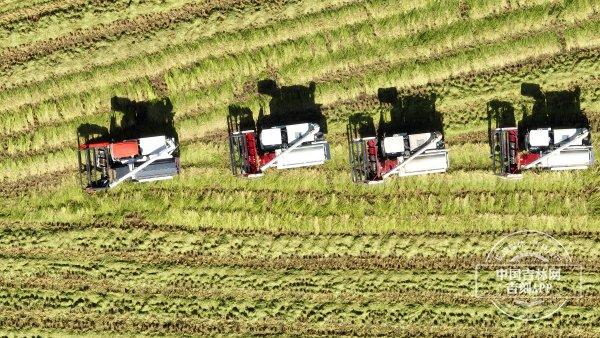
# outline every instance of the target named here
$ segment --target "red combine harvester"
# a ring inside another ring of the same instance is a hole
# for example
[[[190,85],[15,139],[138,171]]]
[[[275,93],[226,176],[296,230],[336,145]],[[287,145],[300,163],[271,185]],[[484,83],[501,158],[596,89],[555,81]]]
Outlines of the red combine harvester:
[[[230,123],[229,141],[231,166],[233,174],[252,178],[262,176],[264,171],[270,168],[284,169],[319,165],[330,159],[329,144],[325,141],[318,124],[312,123],[304,123],[279,126],[258,131],[257,129],[239,131],[236,124]]]
[[[352,171],[352,181],[359,183],[366,183],[370,184],[379,183],[392,176],[407,176],[446,172],[449,165],[448,152],[445,148],[441,133],[437,132],[414,134],[396,134],[388,136],[382,135],[375,137],[361,137],[349,128],[349,154]]]
[[[394,87],[390,89],[381,89],[379,93],[380,101],[392,103],[391,121],[387,123],[383,121],[383,115],[380,119],[378,131],[376,131],[371,117],[356,115],[351,119],[347,130],[349,149],[349,158],[354,182],[371,184],[380,183],[392,176],[407,176],[446,172],[449,166],[449,160],[448,153],[443,140],[441,119],[436,117],[435,104],[435,95],[423,95],[399,98]],[[391,98],[385,99],[381,96],[390,96],[383,91],[391,92]]]
[[[78,156],[80,179],[81,184],[84,189],[92,191],[112,188],[128,180],[143,182],[170,179],[177,175],[180,169],[177,139],[177,133],[174,126],[172,104],[168,98],[150,101],[133,101],[126,98],[112,97],[111,106],[113,112],[111,116],[110,129],[92,124],[81,124],[78,129]]]
[[[127,180],[142,182],[170,179],[179,173],[179,158],[172,155],[178,147],[174,139],[163,136],[155,136],[117,142],[97,142],[79,143],[78,154],[80,181],[84,188],[90,190],[100,190],[112,188]]]
[[[493,101],[488,104],[488,119],[493,118],[496,124],[493,130],[489,122],[488,135],[494,173],[504,178],[520,179],[522,171],[533,169],[568,170],[586,169],[594,163],[594,154],[589,129],[584,126],[586,121],[579,111],[578,99],[570,100],[565,99],[578,96],[569,91],[544,93],[537,86],[525,84],[522,90],[523,95],[532,96],[537,100],[534,106],[534,115],[524,117],[518,128],[514,126],[514,115],[512,118],[513,122],[507,122],[503,115],[510,104],[498,101]],[[572,101],[576,104],[572,114],[563,111],[553,114],[547,103],[548,98],[561,101],[560,110],[568,106],[564,102]],[[561,127],[552,127],[553,124]],[[574,118],[568,115],[576,115]]]
[[[531,130],[526,133],[524,149],[520,148],[518,128],[514,127],[495,128],[492,140],[492,155],[493,169],[496,174],[506,178],[520,178],[521,172],[525,170],[538,168],[556,170],[565,170],[586,169],[593,164],[594,158],[593,148],[590,143],[590,134],[588,129],[582,128],[555,129],[547,128]]]
[[[270,113],[265,116],[262,107],[255,123],[251,109],[234,106],[230,106],[230,113],[227,120],[228,124],[230,159],[232,174],[251,178],[262,176],[266,170],[271,168],[284,169],[313,166],[323,164],[330,159],[329,143],[325,140],[326,122],[314,97],[315,86],[312,82],[308,87],[299,85],[284,87],[280,87],[272,80],[259,81],[258,88],[259,93],[268,95],[272,98],[269,104]]]

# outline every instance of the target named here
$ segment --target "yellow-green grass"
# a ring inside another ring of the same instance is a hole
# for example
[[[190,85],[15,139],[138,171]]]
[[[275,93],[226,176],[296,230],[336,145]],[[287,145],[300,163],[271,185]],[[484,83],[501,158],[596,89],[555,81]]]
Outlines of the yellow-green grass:
[[[92,104],[86,104],[85,111],[88,112],[95,110],[94,105],[101,105],[95,109],[100,109],[106,111],[109,109],[107,104],[109,93],[115,90],[109,87],[104,90],[105,99],[101,99],[88,95],[81,95],[65,98],[66,102],[50,103],[42,105],[33,109],[27,108],[23,111],[12,113],[13,117],[7,117],[5,124],[12,123],[4,130],[13,132],[21,130],[26,126],[32,124],[31,119],[26,116],[33,114],[38,120],[38,125],[43,125],[48,122],[55,123],[63,119],[69,120],[69,116],[77,117],[82,110],[81,106],[78,102],[78,99],[83,99],[88,101],[92,100]],[[235,79],[233,84],[232,82],[219,83],[213,88],[207,89],[207,91],[185,91],[172,97],[178,112],[178,117],[190,115],[189,111],[210,110],[221,110],[226,107],[218,107],[217,101],[214,100],[217,95],[224,104],[236,98],[234,93],[241,84],[241,79]],[[586,67],[591,67],[588,72],[583,66],[579,74],[579,81],[585,85],[587,73],[591,74],[591,80],[597,69],[597,63],[591,59]],[[440,67],[440,63],[445,64],[453,58],[449,57],[438,60],[434,60],[421,66],[417,65],[401,63],[402,66],[408,66],[419,70],[426,66],[433,68]],[[342,79],[347,80],[343,78],[333,83],[323,83],[319,88],[324,87],[323,91],[327,90],[331,91]],[[463,116],[459,121],[463,123],[467,121],[473,122],[477,119],[471,110],[471,115]],[[465,57],[470,57],[468,51],[466,55],[458,55],[454,56],[455,62],[459,65]],[[483,55],[486,60],[480,64],[494,63],[494,58],[500,57],[494,55],[494,57]],[[365,90],[364,84],[350,78],[356,85],[356,90]],[[459,104],[473,96],[463,95],[459,99]],[[556,82],[558,74],[554,70],[550,76],[554,78],[552,82]],[[360,77],[376,78],[378,77],[368,73]],[[331,100],[340,100],[345,99],[345,97],[334,96]],[[488,82],[487,88],[478,88],[482,92],[486,91],[490,87]],[[564,76],[570,74],[568,69],[561,74]],[[594,82],[592,82],[591,92],[593,93],[595,88]],[[414,73],[404,71],[401,76]],[[328,93],[322,93],[321,97],[329,97]],[[435,76],[443,77],[448,75],[443,73]],[[408,82],[410,83],[418,82],[418,78]],[[380,85],[385,84],[385,80],[375,84]],[[471,100],[481,102],[481,97]],[[531,78],[531,74],[526,74],[525,79]],[[347,89],[347,85],[345,81],[342,89]],[[347,91],[342,91],[341,95],[348,95]],[[453,125],[455,121],[450,121],[447,125]],[[524,45],[532,40],[524,40]],[[482,51],[476,51],[469,52],[475,54]],[[503,53],[501,48],[499,51],[494,53]],[[512,84],[513,88],[518,86],[518,84]],[[449,118],[456,117],[449,114]],[[585,97],[582,103],[586,104]],[[464,107],[451,107],[455,109]],[[407,83],[407,81],[403,81],[400,83]],[[383,70],[381,74],[386,74]],[[475,88],[471,88],[472,93]],[[492,94],[487,94],[489,98]],[[48,120],[45,116],[53,120]],[[585,65],[578,64],[580,67]],[[460,95],[465,93],[458,92]],[[502,45],[497,47],[502,48]]]
[[[512,102],[518,115],[534,102],[520,95],[521,82],[537,83],[546,91],[581,86],[581,106],[598,129],[595,114],[599,113],[598,5],[591,0],[499,2],[492,0],[394,2],[389,0],[327,2],[300,0],[272,6],[271,2],[255,2],[196,20],[174,23],[167,28],[133,31],[58,49],[3,70],[0,92],[0,197],[0,334],[116,336],[120,334],[201,335],[229,334],[252,335],[378,335],[401,336],[446,335],[598,335],[599,283],[600,176],[598,166],[582,172],[526,172],[520,181],[503,181],[491,173],[485,134],[485,103],[495,99]],[[150,101],[164,94],[158,87],[163,80],[174,108],[176,126],[181,142],[182,173],[173,180],[143,184],[126,183],[110,191],[90,194],[81,190],[76,172],[75,128],[84,122],[108,126],[111,96]],[[333,159],[322,166],[282,171],[273,170],[257,181],[232,176],[229,169],[225,122],[228,104],[237,104],[257,110],[268,98],[254,93],[257,80],[274,77],[281,86],[317,82],[316,102],[324,105]],[[390,108],[376,103],[377,88],[394,86],[403,94],[428,91],[437,94],[436,109],[442,113],[451,162],[449,173],[393,179],[377,187],[351,183],[344,129],[349,115],[363,111],[376,117]],[[552,233],[583,268],[582,285],[585,297],[574,299],[555,316],[535,323],[518,322],[502,316],[489,299],[474,294],[474,269],[501,236],[524,228]],[[115,11],[125,2],[85,2],[81,7],[44,13],[37,22],[17,19],[0,30],[0,46],[14,46],[53,39],[84,29],[95,31],[116,20],[169,11],[188,1],[133,1],[129,11]],[[0,0],[0,12],[39,3]],[[60,8],[68,1],[51,2]],[[13,36],[1,35],[12,28]]]
[[[71,6],[65,1],[64,10],[50,11],[37,20],[33,21],[26,17],[26,20],[13,21],[0,29],[0,48],[8,48],[30,43],[56,38],[84,29],[89,29],[99,25],[107,25],[119,20],[166,11],[183,6],[190,2],[186,0],[171,0],[165,1],[159,0],[136,2],[124,0],[100,3],[96,5],[89,1],[80,1],[77,5]],[[36,10],[35,6],[30,9]]]
[[[513,75],[505,74],[495,75],[486,81],[476,80],[469,83],[467,87],[459,81],[448,81],[429,89],[438,94],[437,108],[444,113],[445,128],[465,130],[465,126],[479,127],[485,119],[485,103],[494,99],[501,99],[513,102],[516,108],[523,104],[528,107],[532,104],[519,95],[519,83],[514,81],[514,77],[523,78],[522,82],[552,83],[554,86],[544,86],[544,90],[565,89],[571,84],[571,60],[538,69],[526,68]],[[49,151],[54,152],[66,147],[73,149],[75,140],[74,133],[78,123],[88,122],[102,125],[108,123],[109,99],[112,93],[136,99],[142,99],[154,96],[150,85],[146,82],[146,93],[136,93],[137,88],[141,88],[140,84],[131,84],[128,88],[113,92],[109,91],[96,93],[80,103],[75,96],[69,102],[78,106],[78,110],[71,110],[72,118],[67,114],[69,110],[63,110],[62,116],[57,116],[52,113],[52,109],[61,109],[61,106],[49,106],[36,115],[32,112],[15,121],[6,120],[5,125],[11,123],[5,132],[33,129],[21,129],[33,124],[35,132],[34,137],[24,133],[5,138],[5,151],[7,155],[20,156],[17,162],[24,160],[27,155],[38,156]],[[209,105],[205,108],[190,98],[189,102],[195,105],[194,110],[201,109],[198,117],[186,117],[180,100],[174,99],[174,108],[180,139],[185,142],[191,141],[216,128],[224,128],[227,101],[230,88],[223,88],[212,95],[222,95],[221,100],[209,100],[211,93],[205,93],[206,101]],[[595,102],[598,85],[593,76],[599,65],[592,59],[577,61],[573,60],[580,81],[591,79],[589,83],[582,82],[582,109],[594,109],[587,104]],[[348,115],[356,112],[349,109],[337,109],[334,104],[328,114],[330,118],[344,123]],[[91,115],[88,107],[95,102],[101,102],[105,98],[103,113]],[[80,111],[86,113],[83,117],[77,117]],[[212,104],[219,104],[223,106],[211,108]],[[16,127],[17,123],[23,123],[20,128]],[[11,158],[10,163],[14,164],[15,158]],[[315,98],[320,103],[320,95]],[[5,170],[10,170],[10,166],[5,166]],[[47,127],[34,127],[38,125]]]

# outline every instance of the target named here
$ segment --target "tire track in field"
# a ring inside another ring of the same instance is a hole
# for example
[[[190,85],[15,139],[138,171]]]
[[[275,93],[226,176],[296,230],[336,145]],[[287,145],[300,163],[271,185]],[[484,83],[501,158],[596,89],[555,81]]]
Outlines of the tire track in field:
[[[90,0],[59,0],[55,1],[49,1],[39,4],[35,4],[31,6],[19,8],[18,9],[6,12],[0,14],[0,27],[8,26],[6,25],[20,21],[31,20],[35,21],[40,18],[40,17],[70,10],[90,2]],[[95,2],[111,2],[108,0],[95,0]]]
[[[312,239],[316,236],[324,236],[343,239],[348,238],[369,238],[377,241],[388,239],[392,236],[399,236],[403,238],[434,238],[443,239],[480,236],[501,237],[513,233],[513,230],[486,229],[478,229],[474,230],[466,228],[460,232],[443,229],[435,230],[428,230],[420,232],[396,230],[391,230],[385,233],[362,232],[358,230],[345,232],[341,231],[317,235],[313,232],[276,229],[264,229],[250,228],[244,229],[201,226],[191,228],[187,226],[176,224],[164,224],[148,222],[139,214],[125,214],[123,222],[104,221],[100,219],[91,223],[79,222],[44,222],[0,221],[0,232],[8,235],[13,233],[26,232],[24,233],[34,232],[55,233],[69,231],[115,229],[124,230],[137,230],[179,232],[200,236],[222,236],[227,235],[245,238],[252,238],[260,236],[271,236],[275,239],[286,236],[307,240]],[[544,232],[555,237],[565,237],[569,240],[574,239],[596,239],[600,241],[600,231],[573,229],[566,230],[548,230]],[[439,217],[441,222],[448,217]]]
[[[0,278],[0,287],[22,290],[35,289],[65,292],[89,292],[97,294],[113,293],[146,298],[156,296],[163,296],[169,298],[181,298],[220,299],[228,300],[232,299],[250,301],[254,300],[267,301],[287,300],[296,302],[325,303],[345,302],[356,303],[367,303],[375,299],[379,302],[418,304],[468,305],[473,306],[489,304],[493,300],[500,301],[510,299],[508,296],[494,297],[488,295],[484,296],[476,296],[466,289],[464,293],[445,291],[416,291],[412,290],[373,292],[346,292],[328,291],[325,286],[322,291],[267,291],[224,289],[220,288],[208,289],[204,287],[184,287],[172,286],[160,287],[147,285],[125,285],[108,278],[99,279],[67,277],[59,277],[13,277],[11,280]],[[592,307],[600,305],[600,295],[596,294],[592,295],[586,293],[583,297],[578,297],[569,301],[569,305],[580,307]]]
[[[174,264],[195,267],[236,267],[252,269],[271,269],[282,270],[289,269],[315,271],[324,269],[331,270],[395,270],[452,271],[475,271],[476,267],[486,263],[486,255],[465,255],[454,257],[432,255],[411,257],[389,256],[384,257],[368,255],[357,256],[331,255],[294,256],[261,258],[232,256],[208,255],[204,252],[190,251],[183,253],[169,253],[146,251],[118,251],[89,249],[81,250],[35,248],[10,247],[0,249],[0,259],[26,259],[30,260],[45,259],[79,261],[129,262],[141,264],[149,264],[157,267]],[[573,256],[571,263],[580,266],[584,272],[595,273],[600,272],[600,261],[586,257]]]
[[[452,324],[442,324],[430,322],[431,320],[401,325],[348,323],[310,323],[303,321],[288,322],[275,319],[241,320],[190,318],[164,318],[132,316],[128,314],[116,315],[103,315],[84,313],[75,314],[62,312],[49,313],[44,311],[8,310],[0,310],[0,326],[19,330],[37,328],[60,330],[69,330],[69,332],[83,333],[96,332],[162,334],[172,333],[209,335],[224,334],[277,335],[320,336],[383,336],[406,337],[429,336],[491,336],[504,337],[514,334],[514,328],[499,325],[494,317],[485,319],[480,325]],[[584,337],[600,333],[597,328],[569,326],[561,328],[553,328],[534,326],[519,329],[519,334],[531,337],[561,336],[566,334]]]
[[[53,53],[57,51],[76,47],[80,48],[108,38],[117,36],[148,33],[155,30],[168,28],[172,24],[194,20],[200,18],[207,18],[211,15],[223,11],[240,10],[246,7],[259,6],[265,3],[277,6],[283,6],[285,2],[294,0],[284,0],[274,3],[264,0],[212,0],[205,3],[193,3],[165,12],[142,15],[133,19],[120,19],[108,24],[103,24],[96,27],[72,32],[66,36],[32,43],[14,48],[8,48],[0,54],[0,67],[6,69],[25,62],[29,60]]]

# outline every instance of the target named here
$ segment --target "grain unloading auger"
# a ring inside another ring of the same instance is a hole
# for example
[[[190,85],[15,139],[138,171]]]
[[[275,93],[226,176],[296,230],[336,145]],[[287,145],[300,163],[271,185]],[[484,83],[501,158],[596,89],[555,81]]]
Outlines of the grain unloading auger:
[[[229,143],[231,167],[233,174],[252,178],[261,176],[268,168],[286,169],[319,165],[330,159],[329,145],[320,131],[319,125],[315,123],[304,123],[285,125],[259,130],[253,129],[239,130],[239,124],[229,117],[228,121],[229,129]]]
[[[81,186],[89,190],[100,190],[112,188],[128,180],[143,182],[170,179],[179,173],[179,158],[173,155],[177,147],[175,139],[162,136],[156,136],[113,142],[88,142],[82,143],[78,136],[78,157]]]
[[[361,136],[359,125],[351,122],[348,126],[349,157],[352,173],[353,182],[371,184],[380,183],[391,176],[407,176],[446,172],[449,165],[448,152],[444,145],[442,134],[438,132],[433,132],[413,134],[399,133],[390,135],[368,136]]]

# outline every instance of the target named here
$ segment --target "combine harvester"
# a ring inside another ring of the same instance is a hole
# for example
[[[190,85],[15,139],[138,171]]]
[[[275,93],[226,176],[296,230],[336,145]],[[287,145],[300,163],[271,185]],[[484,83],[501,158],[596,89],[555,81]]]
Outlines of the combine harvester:
[[[325,140],[318,124],[311,123],[296,124],[279,126],[260,130],[241,130],[230,127],[229,140],[231,166],[233,174],[251,178],[262,176],[265,171],[270,168],[285,169],[319,165],[330,159],[329,145]]]
[[[490,146],[493,172],[503,178],[514,179],[521,179],[523,170],[539,169],[562,170],[571,170],[586,169],[594,163],[594,154],[589,129],[586,118],[580,113],[578,100],[575,100],[576,106],[575,111],[577,115],[581,114],[578,118],[568,117],[569,112],[563,111],[564,115],[553,115],[548,106],[546,94],[542,93],[537,86],[523,84],[522,94],[536,98],[533,117],[526,115],[517,128],[513,123],[507,121],[502,115],[506,110],[507,102],[492,101],[488,105],[488,120],[491,116],[495,121],[495,127],[493,131],[489,122],[488,135]],[[558,97],[563,98],[571,92],[552,92],[552,97]],[[564,102],[558,107],[565,108]],[[543,113],[543,117],[538,116]]]
[[[140,103],[133,101],[126,101],[126,103],[135,107],[143,107],[141,114],[131,110],[125,120],[135,121],[133,125],[126,128],[117,127],[109,133],[105,128],[92,125],[81,125],[78,131],[78,158],[81,187],[89,191],[103,190],[112,188],[128,180],[139,182],[145,182],[170,179],[179,174],[180,168],[176,137],[156,134],[169,130],[162,125],[152,132],[145,131],[141,121],[148,122],[150,119],[146,107],[165,107],[164,102]],[[132,134],[144,136],[133,138],[123,136]],[[82,129],[88,129],[83,136]],[[111,122],[111,129],[114,122],[114,118]],[[171,126],[173,134],[175,128]],[[96,131],[90,133],[89,129]],[[90,139],[90,134],[95,136]]]
[[[174,139],[163,136],[155,136],[117,142],[89,142],[78,145],[78,154],[80,181],[83,187],[88,190],[100,190],[112,188],[129,179],[138,182],[143,182],[170,179],[179,173],[179,160],[173,154],[177,147]]]
[[[320,106],[314,102],[314,83],[309,87],[301,86],[279,87],[272,81],[268,80],[259,82],[259,92],[273,97],[270,104],[270,115],[264,116],[262,108],[256,123],[249,108],[230,107],[230,113],[227,120],[228,124],[230,159],[232,173],[237,176],[241,176],[250,178],[261,177],[269,168],[286,169],[313,166],[324,164],[330,157],[329,143],[325,140],[324,132],[318,122],[325,120],[320,111]]]
[[[407,176],[446,172],[449,166],[448,151],[445,147],[441,130],[441,119],[436,123],[431,123],[432,118],[435,114],[435,96],[402,98],[397,98],[397,92],[392,88],[392,100],[390,101],[393,105],[391,121],[386,129],[384,119],[380,118],[379,127],[376,132],[373,125],[372,118],[358,115],[348,125],[347,133],[349,148],[349,157],[352,173],[352,180],[357,183],[377,184],[393,176]],[[380,101],[384,102],[381,91],[379,92]],[[416,110],[411,114],[411,106],[416,106]],[[404,120],[399,123],[393,120]],[[421,110],[424,105],[426,109]]]

